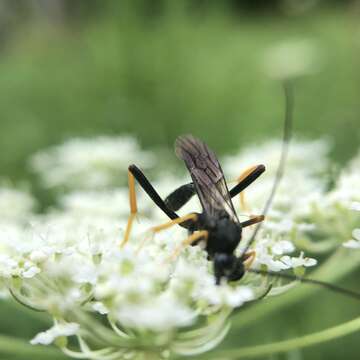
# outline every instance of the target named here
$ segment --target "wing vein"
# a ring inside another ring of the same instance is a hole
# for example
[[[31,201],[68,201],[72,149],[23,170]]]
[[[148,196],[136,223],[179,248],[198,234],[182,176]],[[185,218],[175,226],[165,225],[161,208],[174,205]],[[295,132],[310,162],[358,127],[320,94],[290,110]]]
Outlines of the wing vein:
[[[203,142],[190,135],[178,137],[175,145],[176,153],[185,163],[191,175],[199,198],[204,211],[211,215],[215,215],[224,212],[235,221],[239,222],[238,218],[234,209],[224,176],[223,172],[214,152]]]

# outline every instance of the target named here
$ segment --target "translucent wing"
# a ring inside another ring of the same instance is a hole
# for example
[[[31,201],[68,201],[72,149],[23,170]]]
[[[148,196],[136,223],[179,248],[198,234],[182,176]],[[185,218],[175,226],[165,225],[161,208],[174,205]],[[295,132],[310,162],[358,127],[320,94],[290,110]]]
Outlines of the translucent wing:
[[[225,211],[234,222],[239,222],[231,200],[227,186],[225,181],[223,172],[214,152],[204,143],[191,135],[178,137],[175,144],[175,151],[178,157],[184,161],[192,177],[200,201],[205,212],[214,215]]]

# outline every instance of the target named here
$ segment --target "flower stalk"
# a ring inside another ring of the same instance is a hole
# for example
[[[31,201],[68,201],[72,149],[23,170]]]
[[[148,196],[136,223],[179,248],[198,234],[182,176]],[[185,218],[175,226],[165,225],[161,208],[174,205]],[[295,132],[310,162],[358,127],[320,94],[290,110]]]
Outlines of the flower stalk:
[[[299,287],[293,289],[280,297],[275,297],[259,304],[255,304],[248,308],[240,309],[234,315],[232,319],[233,327],[234,331],[239,330],[248,325],[259,321],[273,313],[281,310],[314,295],[317,291],[322,291],[322,287],[303,284]],[[321,279],[330,283],[334,283],[353,271],[360,266],[360,259],[357,253],[342,248],[330,256],[328,260],[310,275],[315,279]],[[324,289],[323,291],[328,291]]]
[[[212,359],[210,358],[219,359],[219,358],[234,359],[249,358],[288,352],[295,349],[303,348],[319,344],[343,337],[360,330],[360,317],[355,319],[327,329],[300,337],[273,343],[256,345],[237,349],[220,351],[215,351],[204,356],[199,357],[198,359]]]

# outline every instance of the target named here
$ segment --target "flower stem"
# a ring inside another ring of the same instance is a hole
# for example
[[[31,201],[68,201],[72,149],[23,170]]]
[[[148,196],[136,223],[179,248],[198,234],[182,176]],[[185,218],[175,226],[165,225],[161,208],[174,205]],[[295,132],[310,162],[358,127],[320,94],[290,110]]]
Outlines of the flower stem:
[[[237,330],[237,331],[246,326],[254,323],[285,307],[288,307],[298,302],[303,300],[321,290],[327,291],[318,286],[313,286],[300,283],[298,287],[279,297],[270,298],[265,302],[262,301],[256,304],[252,304],[248,307],[241,308],[232,316],[233,330]],[[345,249],[340,249],[335,253],[319,268],[311,274],[310,278],[321,279],[330,282],[334,282],[339,279],[350,273],[360,265],[359,255],[354,252],[350,252]]]
[[[19,355],[28,358],[44,359],[59,360],[64,360],[68,358],[55,348],[51,347],[37,346],[30,345],[27,341],[11,337],[0,335],[0,354]]]
[[[307,347],[342,337],[360,330],[360,317],[350,321],[319,332],[314,333],[301,337],[273,343],[262,345],[245,347],[231,350],[216,351],[206,354],[206,358],[215,358],[238,359],[246,357],[254,357],[287,352],[291,350]]]

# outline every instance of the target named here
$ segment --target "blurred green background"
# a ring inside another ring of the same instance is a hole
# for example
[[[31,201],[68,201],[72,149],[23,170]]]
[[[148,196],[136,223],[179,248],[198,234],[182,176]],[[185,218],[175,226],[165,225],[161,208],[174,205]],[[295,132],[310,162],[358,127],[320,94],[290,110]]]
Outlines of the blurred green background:
[[[333,159],[342,164],[357,151],[360,141],[360,1],[286,1],[144,0],[122,1],[80,0],[22,1],[2,0],[0,4],[0,176],[16,182],[32,179],[26,163],[29,154],[73,136],[128,133],[137,137],[145,148],[168,147],[170,153],[175,138],[180,134],[190,132],[203,138],[219,153],[229,153],[257,140],[281,135],[283,101],[280,84],[264,75],[262,64],[265,50],[281,41],[310,40],[316,45],[319,67],[317,72],[298,81],[296,85],[295,135],[311,138],[328,137],[334,142]],[[322,329],[358,316],[359,303],[324,290],[289,308],[285,308],[232,333],[223,346],[246,345],[278,340]],[[275,359],[358,359],[359,355],[359,333],[321,346],[271,357]],[[42,320],[12,304],[1,301],[0,306],[0,333],[28,339],[44,327]],[[358,274],[343,280],[345,286],[358,290]]]

